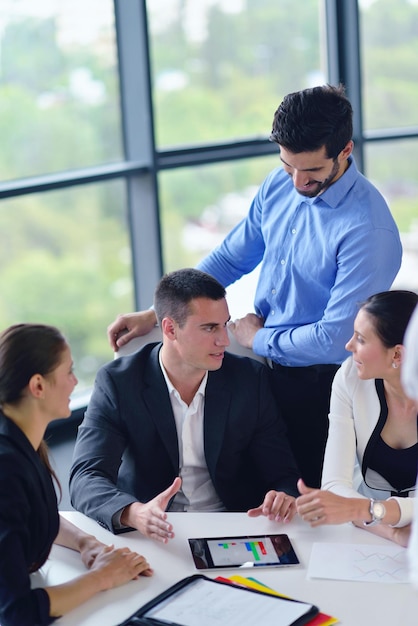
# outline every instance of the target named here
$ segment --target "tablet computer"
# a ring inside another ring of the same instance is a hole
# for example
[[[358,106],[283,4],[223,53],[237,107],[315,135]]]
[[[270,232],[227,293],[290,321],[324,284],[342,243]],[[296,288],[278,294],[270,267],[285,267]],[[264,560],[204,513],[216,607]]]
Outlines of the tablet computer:
[[[195,565],[198,570],[207,570],[224,568],[280,567],[298,565],[300,562],[287,534],[265,534],[263,535],[229,536],[205,538],[188,538],[189,543]]]
[[[150,626],[189,626],[198,624],[199,626],[240,625],[258,624],[280,626],[299,626],[310,622],[318,613],[318,608],[314,605],[292,599],[264,593],[260,591],[211,579],[201,574],[195,574],[178,582],[141,607],[129,618],[118,626],[132,626],[142,624]]]

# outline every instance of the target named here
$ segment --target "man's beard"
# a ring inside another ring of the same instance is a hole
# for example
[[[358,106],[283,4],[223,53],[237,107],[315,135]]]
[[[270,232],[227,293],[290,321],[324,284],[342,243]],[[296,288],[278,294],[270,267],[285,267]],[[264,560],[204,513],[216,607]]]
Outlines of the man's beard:
[[[321,193],[325,191],[332,183],[332,182],[339,172],[340,166],[336,157],[333,162],[333,166],[331,171],[328,177],[323,181],[310,181],[316,183],[316,187],[305,191],[298,189],[295,190],[302,196],[312,198],[317,196]]]

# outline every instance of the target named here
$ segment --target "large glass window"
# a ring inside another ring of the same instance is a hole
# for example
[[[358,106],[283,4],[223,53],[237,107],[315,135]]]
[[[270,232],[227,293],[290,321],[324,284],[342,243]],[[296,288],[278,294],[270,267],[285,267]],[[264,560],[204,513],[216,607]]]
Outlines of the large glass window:
[[[417,62],[418,54],[418,3],[414,0],[360,0],[361,16],[361,45],[364,125],[365,129],[391,128],[418,125],[418,110],[416,104],[418,100]]]
[[[360,20],[364,127],[366,131],[378,130],[381,135],[399,133],[407,127],[418,127],[418,115],[416,103],[418,99],[418,84],[416,62],[418,51],[418,2],[414,0],[360,0]],[[395,286],[418,291],[417,265],[418,261],[418,179],[416,164],[418,156],[418,136],[416,139],[369,142],[365,143],[365,172],[386,197],[401,233],[404,250],[401,270],[395,281]]]
[[[64,190],[26,196],[2,201],[0,215],[0,329],[21,322],[40,322],[58,326],[66,335],[71,345],[79,384],[75,391],[80,394],[91,386],[99,366],[112,358],[106,335],[107,324],[120,312],[133,308],[131,253],[125,211],[126,202],[124,182],[118,182],[80,186]]]
[[[113,0],[39,0],[3,0],[0,5],[0,123],[1,135],[0,168],[2,181],[53,174],[59,175],[68,171],[123,160],[123,152],[114,9]],[[66,334],[72,349],[79,382],[76,397],[90,388],[99,366],[112,357],[106,338],[106,327],[119,311],[133,308],[131,249],[128,233],[125,180],[79,186],[3,199],[0,205],[0,329],[14,323],[35,321],[56,325]]]
[[[269,135],[274,111],[286,93],[328,81],[323,12],[328,9],[339,16],[340,0],[306,0],[298,4],[290,0],[2,0],[0,4],[0,168],[4,194],[27,192],[19,179],[33,177],[34,192],[0,201],[0,328],[19,321],[38,321],[55,324],[66,333],[73,349],[81,392],[88,389],[100,365],[112,357],[105,329],[118,313],[134,309],[133,262],[137,289],[150,291],[141,274],[160,275],[157,224],[150,254],[144,252],[144,237],[156,199],[158,182],[164,271],[197,264],[247,212],[252,199],[265,175],[279,163],[278,155],[251,157]],[[367,132],[418,126],[417,100],[418,0],[360,0],[361,77],[347,51],[352,43],[337,47],[338,67],[348,68],[352,83],[360,88],[365,132],[365,173],[386,196],[401,231],[405,254],[397,285],[418,290],[416,275],[417,259],[418,181],[416,170],[418,139],[367,142]],[[231,315],[240,315],[251,309],[257,271],[229,289]],[[143,35],[141,23],[144,7],[147,13],[151,67],[142,53]],[[36,184],[60,184],[61,176],[74,186],[39,193]],[[92,167],[95,183],[80,185],[84,172],[70,172]],[[138,142],[125,161],[122,135]],[[117,50],[114,5],[117,9],[121,54]],[[176,161],[184,147],[196,148],[184,156],[181,168]],[[202,165],[209,152],[223,162]],[[152,94],[148,94],[148,68],[151,76]],[[96,182],[109,175],[118,177],[108,182]],[[118,61],[123,69],[121,85],[118,78]],[[136,232],[131,243],[128,229]]]
[[[157,147],[216,142],[250,136],[266,136],[270,132],[273,113],[286,93],[325,82],[324,60],[321,53],[321,0],[304,0],[299,9],[293,0],[148,0],[147,6],[151,43],[151,52]]]
[[[247,213],[252,200],[260,184],[269,171],[280,164],[278,153],[276,157],[268,157],[167,171],[160,174],[160,189],[164,266],[166,271],[194,265],[222,241],[225,236]]]
[[[112,0],[41,0],[2,0],[0,7],[0,133],[1,137],[0,168],[2,180],[13,179],[94,165],[122,159],[119,97],[113,4]]]
[[[418,138],[413,140],[393,141],[382,141],[366,144],[366,164],[368,175],[373,181],[386,198],[400,231],[404,250],[403,260],[401,269],[395,281],[397,287],[418,291],[418,172],[416,166],[418,159]]]
[[[162,232],[165,270],[170,271],[182,267],[193,266],[221,242],[227,233],[247,214],[255,193],[267,173],[280,164],[277,151],[277,157],[273,156],[164,172],[160,176]],[[231,316],[235,317],[253,310],[253,301],[258,273],[257,267],[251,274],[242,278],[228,288],[228,299]]]

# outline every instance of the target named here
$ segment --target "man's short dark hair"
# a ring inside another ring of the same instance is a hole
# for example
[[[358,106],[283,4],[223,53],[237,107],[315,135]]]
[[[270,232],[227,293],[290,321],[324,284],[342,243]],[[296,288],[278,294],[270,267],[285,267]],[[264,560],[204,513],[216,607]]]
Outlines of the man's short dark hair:
[[[215,278],[208,274],[199,270],[192,268],[188,268],[174,271],[163,276],[158,285],[155,291],[154,298],[154,307],[159,325],[163,318],[168,316],[175,320],[181,328],[185,323],[187,318],[191,312],[191,301],[197,298],[205,298],[217,301],[225,297],[226,293],[225,289]]]
[[[343,85],[336,86],[324,85],[289,94],[284,99],[275,113],[270,139],[292,153],[312,152],[320,149],[325,146],[328,159],[335,159],[352,138],[353,129],[352,118],[352,105],[345,95],[345,91]]]

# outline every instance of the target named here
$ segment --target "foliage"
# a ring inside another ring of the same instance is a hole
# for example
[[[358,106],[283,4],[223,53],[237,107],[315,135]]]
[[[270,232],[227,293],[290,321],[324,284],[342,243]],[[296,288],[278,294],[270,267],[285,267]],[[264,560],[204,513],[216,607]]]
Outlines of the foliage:
[[[230,13],[214,2],[208,9],[201,37],[191,37],[186,18],[190,0],[166,1],[177,10],[176,18],[163,23],[151,0],[148,5],[150,18],[152,74],[157,144],[159,148],[217,142],[252,137],[268,138],[274,111],[285,94],[323,81],[320,0],[306,0],[299,5],[292,0],[246,0],[242,12]],[[0,328],[19,321],[42,321],[58,325],[69,337],[82,384],[89,385],[99,365],[112,357],[105,336],[106,325],[120,312],[133,309],[130,253],[125,211],[126,203],[124,184],[113,182],[1,201],[0,210]],[[95,45],[61,45],[58,20],[22,17],[6,24],[1,34],[0,81],[0,170],[4,180],[90,166],[123,158],[119,93],[113,37],[104,31]],[[245,214],[252,192],[279,160],[273,157],[163,172],[159,178],[165,269],[193,265],[209,246]],[[361,12],[365,128],[370,129],[417,125],[418,82],[415,63],[418,55],[418,5],[404,0],[379,0],[369,3]],[[367,173],[386,195],[402,230],[408,230],[418,215],[417,200],[418,175],[416,169],[418,141],[370,144],[366,156]],[[194,247],[188,247],[183,241],[190,229]]]

